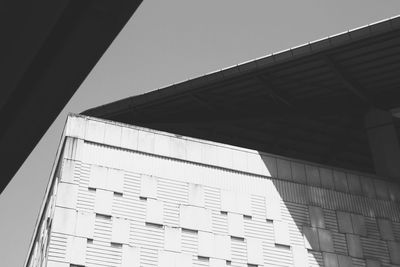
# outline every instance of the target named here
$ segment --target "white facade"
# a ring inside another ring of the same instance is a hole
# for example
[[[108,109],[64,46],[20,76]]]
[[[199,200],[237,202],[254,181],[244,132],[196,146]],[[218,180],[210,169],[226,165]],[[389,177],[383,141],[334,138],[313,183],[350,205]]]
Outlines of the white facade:
[[[216,266],[369,266],[400,266],[400,196],[398,187],[377,177],[289,159],[240,148],[87,117],[71,115],[68,119],[64,134],[62,148],[48,192],[26,265],[30,267],[43,266],[61,267],[80,266]]]

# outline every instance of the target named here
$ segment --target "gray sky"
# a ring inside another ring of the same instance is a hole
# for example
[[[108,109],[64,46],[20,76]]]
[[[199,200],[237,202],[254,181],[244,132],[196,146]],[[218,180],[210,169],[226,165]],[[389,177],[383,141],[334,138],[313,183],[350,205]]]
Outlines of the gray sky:
[[[400,13],[400,0],[337,0],[333,1],[317,0],[290,1],[286,0],[204,0],[200,1],[180,0],[159,1],[155,0],[145,0],[117,38],[58,117],[0,197],[0,265],[10,267],[22,265],[27,255],[27,251],[60,138],[68,111],[78,113],[89,108],[155,89],[262,56],[337,33],[396,15]]]

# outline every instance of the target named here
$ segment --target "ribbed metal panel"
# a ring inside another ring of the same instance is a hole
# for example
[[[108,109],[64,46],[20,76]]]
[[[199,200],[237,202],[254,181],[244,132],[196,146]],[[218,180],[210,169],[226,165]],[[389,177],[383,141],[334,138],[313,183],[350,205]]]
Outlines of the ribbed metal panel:
[[[92,243],[88,243],[86,253],[86,261],[88,266],[93,266],[116,267],[120,266],[122,256],[121,247],[117,246],[111,246],[109,242],[105,242],[95,239]]]
[[[338,232],[338,228],[337,221],[336,212],[332,210],[325,209],[323,210],[324,216],[324,220],[326,229],[327,229],[334,232]]]
[[[142,247],[150,249],[163,249],[164,245],[164,230],[162,227],[149,224],[146,224],[142,221],[131,221],[130,242],[133,246]]]
[[[141,247],[140,262],[141,266],[146,267],[152,267],[157,266],[158,258],[158,250],[147,247]]]
[[[193,256],[193,261],[192,259],[193,265],[194,266],[208,267],[209,265],[209,259],[205,258],[204,258]]]
[[[291,245],[304,246],[304,238],[302,232],[302,225],[309,225],[308,211],[308,207],[304,205],[293,203],[287,202],[284,209],[282,209],[282,216],[284,221],[288,222],[289,226],[289,232]]]
[[[176,202],[175,203],[167,202],[163,202],[164,212],[164,224],[169,226],[178,227],[179,227],[180,204]]]
[[[364,259],[352,258],[352,262],[354,267],[365,267],[366,265],[366,263]]]
[[[273,245],[275,244],[270,244],[264,248],[264,261],[266,266],[272,265],[275,266],[279,266],[286,267],[293,266],[292,253],[291,255],[290,247],[278,246]]]
[[[313,267],[317,267],[324,266],[323,257],[321,252],[313,251],[312,250],[308,250],[308,266]]]
[[[262,219],[266,218],[265,199],[265,197],[264,196],[252,195],[251,198],[252,216],[253,218]]]
[[[51,233],[50,239],[50,243],[48,253],[48,258],[49,260],[58,261],[64,261],[66,257],[67,243],[67,235],[62,234],[58,233]]]
[[[182,230],[181,241],[181,246],[182,252],[183,252],[194,255],[198,255],[198,236],[197,232],[193,231],[186,230]]]
[[[78,210],[87,211],[93,211],[94,207],[95,195],[95,191],[91,190],[88,188],[90,176],[90,166],[92,165],[86,164],[82,164],[80,170],[80,176],[78,193],[77,204],[77,208]]]
[[[227,235],[228,233],[228,227],[227,214],[220,214],[222,213],[218,210],[212,210],[212,229],[214,233],[223,235]]]
[[[218,188],[208,186],[204,186],[204,191],[205,197],[204,195],[205,202],[205,206],[206,208],[218,211],[221,209],[220,193],[221,190]]]
[[[81,161],[74,161],[74,167],[73,182],[80,185],[81,186],[82,181],[84,181],[85,180],[81,178],[81,174],[82,170],[81,171],[82,165],[83,165]]]
[[[365,226],[366,224],[367,234],[368,238],[376,239],[380,239],[380,235],[376,219],[374,218],[369,217],[365,217]]]
[[[106,217],[99,215],[97,215],[95,219],[94,232],[94,240],[101,241],[106,243],[110,243],[111,241],[111,228],[112,226],[111,222],[111,218]]]
[[[272,243],[274,242],[274,237],[272,224],[267,222],[264,220],[257,218],[245,218],[244,221],[245,238],[256,238],[264,240],[265,242]]]
[[[132,220],[143,220],[144,222],[146,204],[144,200],[140,200],[138,196],[132,198],[127,194],[122,195],[124,196],[114,195],[113,199],[113,203],[112,212],[114,216],[125,218]]]
[[[114,196],[113,201],[113,205],[112,209],[113,215],[124,218],[127,218],[131,220],[139,220],[144,221],[145,216],[146,212],[146,201],[139,198],[140,186],[140,175],[129,172],[125,172],[124,179],[124,191],[122,196]]]
[[[396,240],[400,240],[400,223],[398,222],[394,222],[392,223],[393,227],[393,230],[394,236]]]
[[[170,179],[158,179],[157,196],[158,199],[164,202],[176,203],[183,204],[187,204],[188,202],[188,183],[183,182]]]
[[[232,266],[241,266],[239,267],[246,266],[247,264],[247,252],[246,245],[244,241],[236,238],[231,238],[231,250],[232,262]]]
[[[383,267],[384,266],[390,266],[390,260],[388,252],[387,243],[384,241],[376,239],[368,238],[364,238],[362,237],[360,238],[363,250],[364,257],[369,258],[375,259],[379,259]]]
[[[332,232],[332,238],[335,252],[339,254],[347,255],[348,253],[347,243],[345,234],[340,233],[336,232]]]

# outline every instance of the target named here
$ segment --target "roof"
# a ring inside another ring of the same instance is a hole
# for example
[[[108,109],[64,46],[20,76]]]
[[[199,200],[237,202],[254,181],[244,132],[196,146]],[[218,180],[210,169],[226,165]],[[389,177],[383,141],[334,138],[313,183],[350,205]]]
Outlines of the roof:
[[[22,4],[18,1],[7,1],[1,5],[0,28],[2,35],[2,41],[0,45],[0,68],[3,74],[0,81],[0,119],[1,123],[0,132],[0,159],[2,163],[2,177],[0,181],[0,194],[6,186],[80,85],[140,4],[142,0],[84,1],[63,0],[53,1],[39,0],[31,4],[27,3]]]
[[[400,107],[400,16],[392,18],[312,42],[186,81],[141,95],[131,97],[85,111],[83,114],[180,134],[249,148],[285,156],[362,171],[373,172],[373,164],[364,127],[364,114],[371,108],[389,110]]]

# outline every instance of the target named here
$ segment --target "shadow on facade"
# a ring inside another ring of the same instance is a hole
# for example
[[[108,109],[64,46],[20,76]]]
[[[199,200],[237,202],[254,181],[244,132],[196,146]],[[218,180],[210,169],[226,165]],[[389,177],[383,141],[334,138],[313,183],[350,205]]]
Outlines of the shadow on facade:
[[[339,169],[320,166],[269,156],[259,153],[272,178],[273,189],[272,194],[275,189],[279,199],[279,215],[271,214],[279,221],[287,222],[290,242],[295,266],[384,266],[388,266],[395,261],[393,257],[395,244],[390,240],[394,240],[392,226],[398,215],[398,206],[393,202],[387,201],[395,198],[396,191],[391,191],[390,186],[383,181],[362,176]],[[376,200],[379,194],[387,200]],[[282,235],[286,234],[283,229],[278,229]]]

